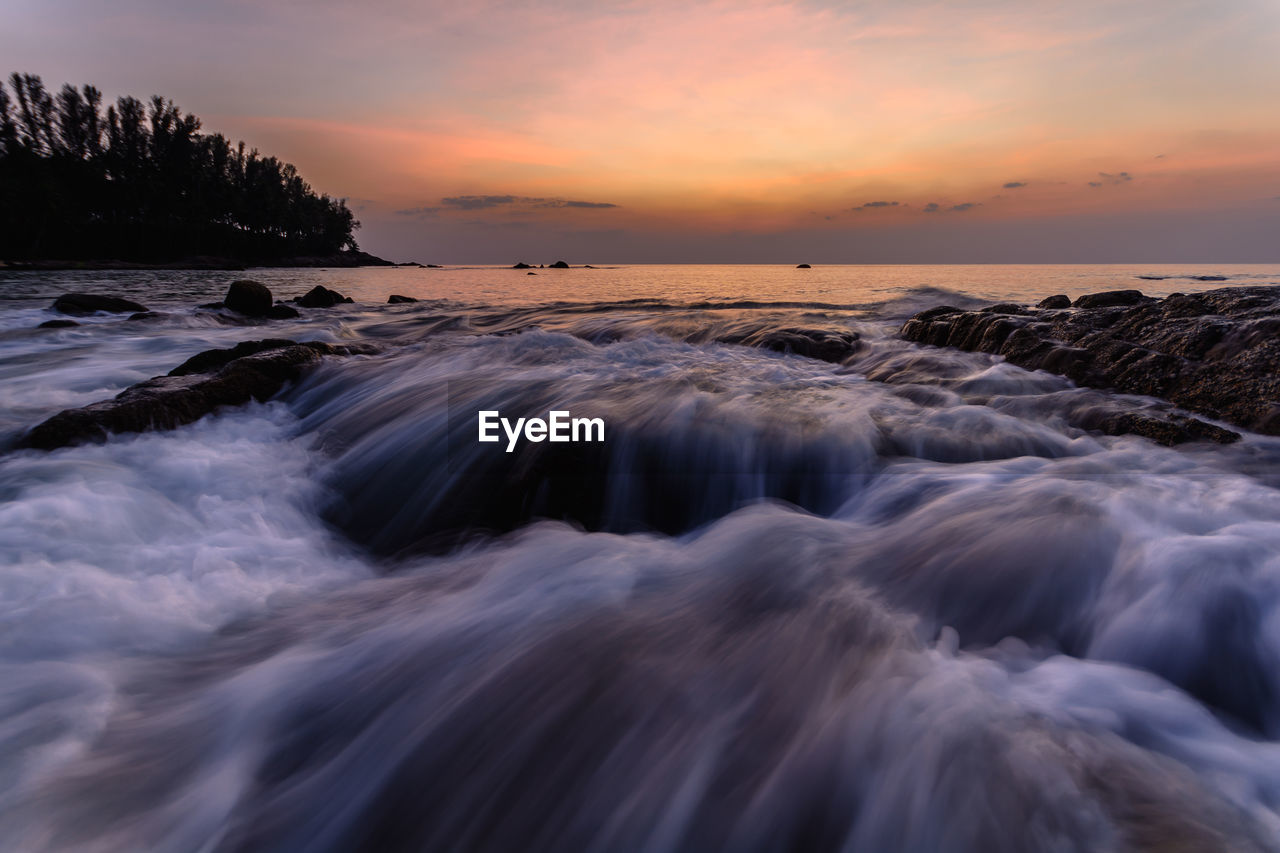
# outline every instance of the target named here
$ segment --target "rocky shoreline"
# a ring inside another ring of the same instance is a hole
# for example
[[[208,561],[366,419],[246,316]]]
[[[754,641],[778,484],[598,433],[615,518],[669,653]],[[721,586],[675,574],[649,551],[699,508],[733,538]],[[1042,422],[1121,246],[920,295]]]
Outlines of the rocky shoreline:
[[[1024,369],[1042,370],[1069,378],[1079,385],[1159,398],[1188,411],[1265,434],[1280,435],[1280,286],[1227,287],[1157,299],[1132,289],[1084,295],[1072,302],[1065,296],[1052,296],[1033,307],[1004,303],[973,311],[942,305],[914,315],[899,330],[904,339],[918,343],[995,354]],[[1233,441],[1236,434],[1196,419],[1182,418],[1185,435],[1148,436],[1167,443],[1204,438],[1216,441]]]

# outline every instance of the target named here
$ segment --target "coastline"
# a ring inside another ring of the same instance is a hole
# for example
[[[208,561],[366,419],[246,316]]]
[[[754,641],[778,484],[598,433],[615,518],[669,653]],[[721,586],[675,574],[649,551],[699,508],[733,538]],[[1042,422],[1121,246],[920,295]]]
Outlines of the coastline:
[[[295,256],[276,259],[243,259],[218,256],[196,256],[161,262],[145,262],[120,259],[101,259],[81,260],[47,259],[24,261],[0,261],[0,271],[136,270],[226,270],[231,271],[261,268],[340,268],[418,266],[417,264],[399,264],[358,250],[324,255]]]

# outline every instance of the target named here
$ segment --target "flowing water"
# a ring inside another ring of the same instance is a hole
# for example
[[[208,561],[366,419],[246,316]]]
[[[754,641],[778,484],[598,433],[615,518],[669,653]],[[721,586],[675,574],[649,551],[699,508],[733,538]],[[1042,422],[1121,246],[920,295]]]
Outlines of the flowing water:
[[[1072,427],[1082,410],[1158,406],[1014,368],[993,357],[915,346],[893,336],[903,319],[919,309],[1136,287],[1153,294],[1280,281],[1280,267],[628,267],[525,273],[502,269],[253,270],[252,275],[286,298],[323,283],[357,302],[255,327],[194,306],[220,297],[233,273],[0,273],[0,443],[63,408],[102,400],[203,350],[265,337],[377,344],[377,354],[328,360],[274,400],[223,412],[173,431],[114,437],[105,444],[0,455],[0,848],[16,850],[689,850],[1028,851],[1280,849],[1280,439],[1249,434],[1234,445],[1163,447],[1137,437],[1105,437]],[[603,444],[479,444],[476,412],[528,417],[559,408],[606,421]],[[74,289],[133,297],[162,317],[96,316],[71,329],[37,329],[54,295]],[[843,365],[727,342],[789,328],[857,334],[857,353]],[[390,292],[423,300],[386,306]]]

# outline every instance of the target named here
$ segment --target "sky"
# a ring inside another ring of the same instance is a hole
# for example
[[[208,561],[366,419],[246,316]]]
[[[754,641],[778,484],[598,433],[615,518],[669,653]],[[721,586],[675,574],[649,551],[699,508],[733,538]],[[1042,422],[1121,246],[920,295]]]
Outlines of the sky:
[[[361,248],[393,259],[437,263],[618,263],[1280,262],[1280,0],[1001,0],[817,2],[488,2],[164,0],[0,0],[0,54],[14,70],[38,74],[50,85],[93,83],[109,96],[164,94],[214,130],[293,163],[317,190],[348,199],[362,223]]]

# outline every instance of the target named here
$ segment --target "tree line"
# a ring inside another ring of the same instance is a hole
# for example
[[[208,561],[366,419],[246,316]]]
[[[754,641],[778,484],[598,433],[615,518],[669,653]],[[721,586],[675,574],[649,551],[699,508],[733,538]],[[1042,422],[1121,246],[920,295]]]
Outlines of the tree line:
[[[158,95],[145,102],[128,95],[105,107],[99,89],[65,85],[54,95],[36,75],[14,73],[0,88],[0,260],[103,259],[162,261],[198,256],[267,260],[304,255],[323,255],[356,248],[353,231],[360,226],[343,200],[316,193],[291,165],[218,135],[201,133],[201,121]]]

